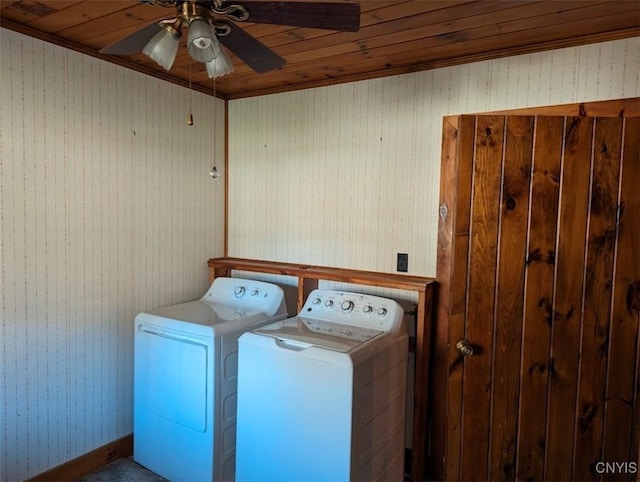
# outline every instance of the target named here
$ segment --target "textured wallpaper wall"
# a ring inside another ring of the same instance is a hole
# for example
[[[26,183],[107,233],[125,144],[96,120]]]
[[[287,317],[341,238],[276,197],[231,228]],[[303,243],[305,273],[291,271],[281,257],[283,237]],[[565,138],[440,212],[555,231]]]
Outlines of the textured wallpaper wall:
[[[435,276],[442,117],[447,115],[640,96],[640,37],[630,39],[532,54],[355,83],[233,101],[229,103],[230,198],[229,252],[231,256],[316,264],[388,272],[395,272],[397,252],[409,253],[409,273]]]
[[[186,126],[188,90],[3,29],[1,33],[0,243],[1,395],[0,480],[20,481],[132,432],[133,316],[142,310],[201,297],[208,287],[206,259],[223,254],[224,183],[208,177],[215,149],[219,170],[224,167],[224,102],[192,92],[194,127]]]

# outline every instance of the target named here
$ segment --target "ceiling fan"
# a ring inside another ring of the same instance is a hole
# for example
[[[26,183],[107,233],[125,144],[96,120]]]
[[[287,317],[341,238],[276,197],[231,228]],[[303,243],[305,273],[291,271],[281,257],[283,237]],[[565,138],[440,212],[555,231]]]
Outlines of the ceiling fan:
[[[227,48],[256,72],[261,73],[282,67],[286,63],[283,58],[233,22],[261,23],[315,28],[351,32],[358,31],[360,24],[360,7],[358,3],[348,3],[260,1],[198,0],[138,0],[142,3],[162,7],[175,8],[175,17],[155,22],[101,49],[99,53],[115,55],[130,55],[142,52],[164,68],[169,71],[175,59],[183,29],[188,29],[187,46],[189,54],[194,60],[204,63],[209,77],[214,78],[234,71],[231,60],[220,44]],[[224,17],[232,21],[220,20],[217,16]]]

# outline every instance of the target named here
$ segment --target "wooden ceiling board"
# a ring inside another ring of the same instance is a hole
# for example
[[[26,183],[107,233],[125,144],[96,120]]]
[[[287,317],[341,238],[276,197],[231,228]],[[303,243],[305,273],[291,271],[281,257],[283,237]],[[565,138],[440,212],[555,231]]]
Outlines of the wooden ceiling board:
[[[267,43],[272,47],[318,38],[342,33],[329,30],[310,28],[293,28],[285,26],[278,26],[262,24],[246,23],[241,23],[243,29],[252,35]],[[401,11],[396,7],[402,4],[403,11],[407,8],[407,4],[428,3],[432,3],[431,1],[417,2],[384,2],[376,0],[368,2],[361,6],[362,10],[361,17],[361,30],[364,25],[389,20],[385,15],[376,15],[380,11],[391,9],[395,12]],[[438,3],[468,3],[468,0],[453,2],[443,0]],[[363,21],[368,18],[369,23]],[[380,17],[375,21],[375,16]]]
[[[470,6],[475,3],[471,0],[422,0],[420,1],[411,1],[400,4],[393,4],[390,2],[380,2],[383,4],[378,8],[371,11],[367,11],[363,10],[361,14],[361,29],[375,24],[398,19],[404,17],[409,17],[425,13],[444,9],[466,4]]]
[[[366,68],[372,68],[372,63],[379,69],[385,68],[384,62],[389,59],[392,66],[404,65],[416,61],[424,62],[441,59],[443,51],[449,54],[453,49],[465,55],[495,48],[506,34],[517,34],[512,39],[514,46],[536,39],[547,41],[559,38],[553,23],[563,23],[562,13],[558,15],[546,14],[528,18],[527,22],[519,20],[497,24],[487,23],[483,26],[467,30],[459,30],[452,34],[442,35],[443,31],[435,26],[416,29],[417,33],[412,36],[412,30],[369,39],[365,49],[354,43],[345,43],[322,49],[316,49],[298,54],[285,55],[290,62],[282,68],[282,73],[295,69],[298,76],[305,75],[309,78],[310,73],[303,68],[313,69],[319,62],[331,69],[328,59],[339,57],[343,64],[347,63],[354,72],[359,64],[366,61]],[[609,17],[614,17],[615,22],[628,26],[635,24],[630,6],[615,2],[609,5],[583,7],[588,18],[575,23],[576,33],[582,34],[584,29],[588,32],[593,31]],[[253,81],[259,84],[260,78],[253,79],[251,73],[248,69],[238,70],[236,80],[242,83]],[[396,43],[402,43],[402,52],[398,52]],[[551,32],[551,37],[547,36],[547,32]],[[393,36],[397,38],[386,38]]]
[[[406,2],[383,2],[377,1],[367,2],[364,7],[370,7],[369,3],[376,4],[381,8],[374,11],[370,9],[361,16],[362,20],[368,17],[368,21],[361,21],[361,27],[360,32],[356,34],[349,32],[334,32],[323,30],[307,28],[289,29],[283,28],[281,32],[258,37],[262,41],[282,55],[304,51],[308,51],[333,45],[357,42],[366,25],[371,25],[377,22],[385,22],[413,15],[415,11],[421,13],[462,4],[470,4],[469,0],[458,1],[440,0],[423,0],[419,2],[414,1]],[[243,64],[235,65],[235,73],[251,72],[250,68]],[[186,59],[176,65],[186,65],[190,62]],[[390,27],[382,27],[382,31],[388,31]],[[396,7],[402,3],[402,10]],[[250,27],[248,31],[253,34]]]
[[[284,58],[287,63],[282,68],[258,75],[232,54],[235,72],[215,80],[215,95],[225,98],[238,98],[417,71],[449,65],[640,35],[640,2],[636,0],[437,0],[403,1],[363,0],[361,4],[361,29],[356,33],[245,22],[236,24]],[[20,1],[0,0],[0,24],[4,27],[182,85],[213,95],[214,81],[208,78],[203,65],[192,61],[182,40],[173,68],[168,72],[142,54],[125,57],[100,55],[99,50],[155,21],[174,17],[175,9],[142,4],[134,0],[26,0]]]
[[[123,5],[113,2],[98,1],[94,2],[76,2],[63,8],[59,8],[57,12],[34,20],[28,23],[29,26],[51,33],[63,32],[65,29],[84,24],[84,23],[93,19],[100,18],[111,13],[116,12],[123,9]]]
[[[266,38],[262,39],[275,49],[277,53],[287,59],[287,65],[283,68],[283,72],[295,67],[295,63],[310,61],[320,62],[332,57],[343,61],[342,55],[357,52],[366,57],[370,48],[389,46],[414,40],[418,40],[451,31],[452,25],[457,29],[464,28],[466,19],[469,26],[495,23],[496,13],[502,13],[506,19],[510,17],[507,13],[510,9],[504,10],[504,3],[496,2],[479,10],[482,14],[476,15],[476,4],[469,11],[454,6],[451,12],[444,13],[441,9],[419,15],[407,16],[380,24],[362,28],[356,33],[337,33],[299,42],[290,42],[285,45],[280,46]],[[526,8],[528,13],[540,11],[541,7],[548,7],[549,2],[512,2],[511,8]],[[238,65],[235,70],[235,74],[250,73],[250,68],[245,65]],[[437,23],[418,28],[425,24],[427,20]],[[453,22],[446,19],[460,18]]]
[[[124,26],[131,30],[127,33],[132,33],[152,22],[167,18],[171,18],[175,15],[173,10],[154,7],[137,3],[132,8],[120,9],[99,17],[88,19],[75,25],[68,27],[61,31],[57,32],[58,36],[88,45],[97,34],[109,33],[121,30]],[[113,40],[120,40],[117,37]]]
[[[453,27],[456,34],[467,28],[474,26],[492,26],[500,18],[499,13],[509,19],[509,11],[502,10],[498,12],[492,12],[470,17],[460,17],[454,21],[442,21],[424,26],[419,22],[412,22],[415,17],[411,17],[393,28],[390,34],[389,29],[378,26],[362,29],[355,38],[347,42],[341,40],[336,36],[326,37],[305,42],[305,48],[300,44],[291,44],[278,48],[278,53],[286,57],[289,63],[334,56],[357,51],[362,52],[364,56],[368,50],[379,47],[385,47],[449,33]],[[547,3],[543,5],[536,4],[526,5],[514,8],[531,10],[529,12],[538,12],[551,4]],[[449,38],[455,38],[455,34]]]
[[[55,13],[58,11],[81,2],[77,0],[67,1],[46,1],[42,1],[4,1],[0,2],[0,16],[25,23],[37,20]]]
[[[365,27],[361,27],[360,31],[355,33],[340,33],[307,39],[303,42],[288,42],[282,45],[270,37],[263,40],[274,46],[281,55],[289,55],[346,43],[361,45],[370,39],[382,36],[395,36],[401,38],[406,35],[412,35],[407,32],[417,28],[431,28],[437,24],[446,31],[450,16],[462,15],[466,13],[464,9],[460,10],[446,8],[446,14],[440,9],[436,11],[429,11],[404,17],[386,20],[382,23],[375,24]]]

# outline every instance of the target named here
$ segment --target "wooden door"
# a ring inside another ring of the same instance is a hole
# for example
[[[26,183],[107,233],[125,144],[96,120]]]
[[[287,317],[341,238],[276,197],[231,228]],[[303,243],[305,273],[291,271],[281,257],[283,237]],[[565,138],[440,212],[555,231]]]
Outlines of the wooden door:
[[[446,417],[443,479],[457,480],[637,480],[640,399],[638,392],[640,297],[640,119],[485,115],[446,118],[444,128],[438,267],[440,285],[438,320],[446,320]],[[455,346],[461,340],[468,341],[474,353],[464,357]]]

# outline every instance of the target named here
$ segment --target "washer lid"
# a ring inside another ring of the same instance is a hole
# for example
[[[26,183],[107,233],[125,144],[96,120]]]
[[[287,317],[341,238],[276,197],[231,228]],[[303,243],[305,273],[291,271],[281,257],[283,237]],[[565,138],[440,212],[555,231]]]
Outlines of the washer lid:
[[[255,333],[273,337],[281,341],[291,341],[300,342],[318,347],[342,352],[346,352],[384,333],[384,331],[375,329],[298,316],[261,327],[255,330]]]

